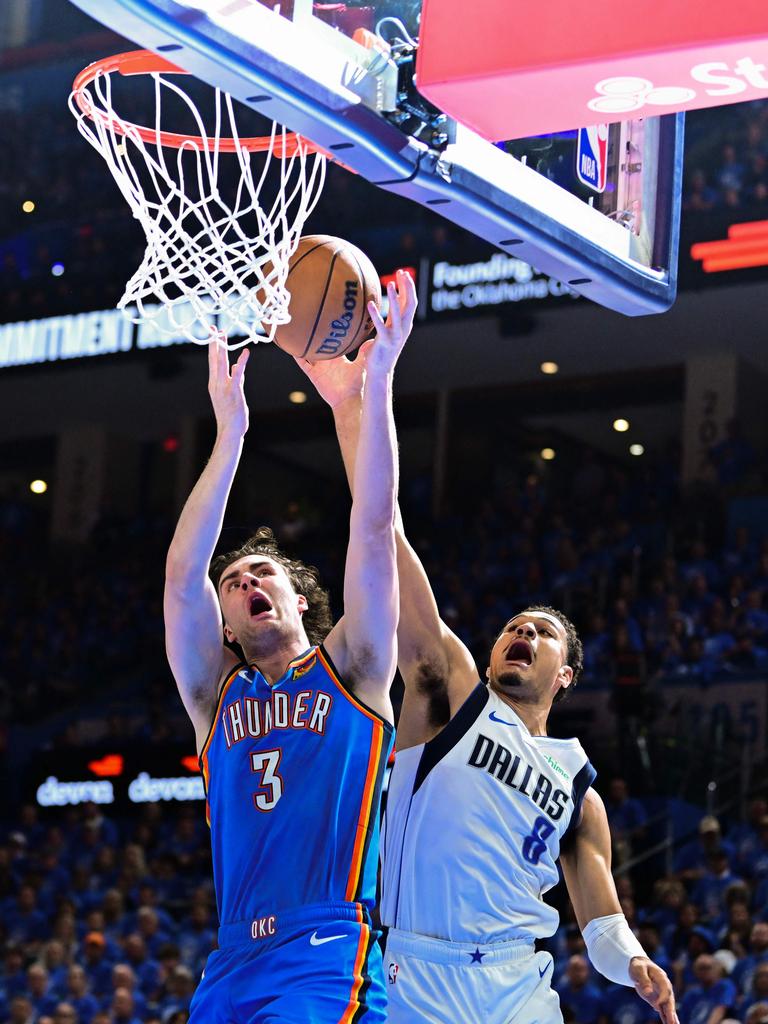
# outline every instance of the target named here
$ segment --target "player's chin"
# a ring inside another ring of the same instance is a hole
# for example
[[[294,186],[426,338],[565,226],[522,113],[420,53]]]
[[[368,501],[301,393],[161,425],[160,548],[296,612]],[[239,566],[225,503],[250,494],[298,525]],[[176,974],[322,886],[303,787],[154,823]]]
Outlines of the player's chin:
[[[510,669],[504,669],[496,677],[495,681],[496,685],[503,689],[512,689],[519,688],[523,683],[523,679],[521,674],[518,670]]]
[[[250,636],[264,638],[270,636],[274,633],[279,631],[274,616],[257,616],[250,619],[247,624],[247,631]]]

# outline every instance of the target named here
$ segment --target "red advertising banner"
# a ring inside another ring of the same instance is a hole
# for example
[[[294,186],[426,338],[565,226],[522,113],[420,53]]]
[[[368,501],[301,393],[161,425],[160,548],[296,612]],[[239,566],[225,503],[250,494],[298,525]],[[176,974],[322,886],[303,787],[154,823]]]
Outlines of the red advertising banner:
[[[671,0],[621,12],[612,1],[597,0],[586,8],[569,0],[551,0],[546,5],[481,2],[468,9],[463,0],[424,0],[417,65],[418,90],[447,114],[492,141],[509,140],[598,124],[768,97],[768,7],[763,0],[746,0],[729,5],[695,3],[691,0]]]

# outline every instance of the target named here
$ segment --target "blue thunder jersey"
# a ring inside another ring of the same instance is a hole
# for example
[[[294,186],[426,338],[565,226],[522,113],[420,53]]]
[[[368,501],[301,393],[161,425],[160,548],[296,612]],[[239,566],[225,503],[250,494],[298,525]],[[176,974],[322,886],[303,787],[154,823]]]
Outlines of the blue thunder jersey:
[[[223,682],[212,726],[200,756],[211,829],[214,880],[221,925],[267,917],[275,912],[334,901],[373,906],[375,895],[381,786],[393,738],[393,726],[362,704],[344,685],[322,646],[311,649],[290,663],[285,673],[272,687],[256,667],[237,665]]]
[[[543,894],[558,882],[557,860],[561,846],[579,823],[583,799],[596,774],[577,740],[532,735],[514,711],[489,687],[480,683],[443,730],[429,742],[398,751],[388,788],[382,851],[382,923],[403,931],[455,942],[490,943],[521,939],[531,941],[552,935],[559,924],[557,911],[542,900]]]

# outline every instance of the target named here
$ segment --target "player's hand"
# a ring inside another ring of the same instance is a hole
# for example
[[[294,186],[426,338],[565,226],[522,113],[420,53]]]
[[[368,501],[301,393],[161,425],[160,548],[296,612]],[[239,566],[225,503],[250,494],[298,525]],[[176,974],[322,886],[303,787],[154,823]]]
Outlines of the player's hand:
[[[417,305],[417,295],[413,278],[405,270],[397,270],[395,283],[391,282],[386,286],[389,305],[387,320],[384,322],[376,305],[372,302],[367,305],[376,331],[376,337],[371,348],[366,355],[366,371],[370,373],[391,373],[406,341],[411,331]]]
[[[222,436],[242,438],[247,431],[249,422],[249,412],[244,393],[244,379],[245,369],[249,356],[249,349],[245,347],[234,364],[230,368],[229,359],[229,352],[221,341],[223,337],[219,332],[213,332],[208,347],[209,375],[208,387],[216,420],[218,435]]]
[[[629,971],[630,977],[638,994],[650,1005],[654,1008],[659,1015],[663,1024],[679,1024],[679,1019],[676,1012],[675,999],[671,983],[665,972],[648,958],[638,956],[633,958],[630,964]]]
[[[313,362],[305,358],[295,357],[295,362],[311,381],[320,396],[334,409],[351,400],[361,401],[364,386],[366,369],[369,355],[376,342],[374,338],[361,345],[354,361],[345,356]],[[405,330],[403,344],[411,330],[416,307],[416,291],[412,280],[406,272],[398,271],[398,288],[389,293],[390,312],[385,329],[389,325],[392,317],[393,295],[396,295],[396,307],[400,312],[400,328]],[[373,323],[378,327],[382,322],[376,309],[377,319]]]
[[[365,377],[365,366],[368,352],[374,342],[368,341],[361,346],[355,359],[351,360],[345,356],[323,360],[313,363],[305,358],[294,357],[297,364],[311,381],[320,396],[334,409],[348,400],[361,400]]]

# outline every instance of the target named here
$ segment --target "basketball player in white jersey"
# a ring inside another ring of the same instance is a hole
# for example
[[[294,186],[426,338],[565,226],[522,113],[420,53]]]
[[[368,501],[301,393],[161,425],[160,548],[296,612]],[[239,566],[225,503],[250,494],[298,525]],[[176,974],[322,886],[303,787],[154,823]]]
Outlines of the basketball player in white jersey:
[[[382,841],[382,922],[390,928],[385,959],[390,1024],[555,1024],[562,1021],[558,997],[551,987],[552,957],[534,949],[534,941],[554,934],[559,918],[541,897],[558,881],[558,858],[592,963],[609,981],[633,987],[658,1012],[664,1024],[678,1024],[672,987],[665,973],[647,957],[622,914],[610,869],[610,835],[604,804],[591,786],[595,773],[578,741],[550,739],[545,732],[550,707],[575,683],[581,664],[581,646],[573,625],[557,610],[541,607],[523,609],[506,624],[491,650],[486,682],[478,680],[474,659],[459,638],[442,622],[427,577],[399,522],[397,542],[400,589],[399,665],[405,686]],[[341,358],[314,366],[298,361],[332,410],[350,485],[360,422],[363,369]]]

